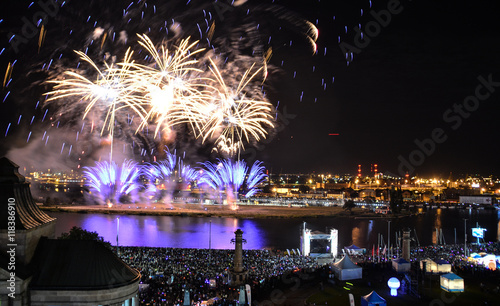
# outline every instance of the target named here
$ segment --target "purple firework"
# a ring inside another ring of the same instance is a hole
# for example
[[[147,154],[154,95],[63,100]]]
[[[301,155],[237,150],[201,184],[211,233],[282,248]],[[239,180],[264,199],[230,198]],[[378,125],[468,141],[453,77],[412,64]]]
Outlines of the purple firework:
[[[243,192],[247,198],[253,195],[258,191],[257,187],[267,176],[264,172],[265,169],[260,161],[256,161],[249,170],[245,162],[243,161],[237,161],[235,162],[228,159],[226,160],[218,160],[217,164],[207,162],[203,163],[204,169],[203,174],[200,180],[200,183],[208,185],[212,189],[220,191],[226,190],[232,193],[238,193]],[[246,189],[241,187],[246,186]]]
[[[140,186],[137,181],[140,173],[137,163],[130,160],[123,161],[123,165],[119,168],[115,162],[110,163],[106,161],[102,162],[96,162],[96,166],[92,167],[84,167],[83,175],[86,180],[85,185],[89,187],[90,191],[94,193],[98,200],[109,203],[118,203],[122,196],[130,195],[133,191],[138,190]]]
[[[247,198],[252,196],[258,192],[260,190],[256,187],[265,180],[267,176],[265,173],[265,167],[263,166],[261,161],[256,161],[249,170],[247,179],[246,180],[246,187],[247,191],[245,195]]]

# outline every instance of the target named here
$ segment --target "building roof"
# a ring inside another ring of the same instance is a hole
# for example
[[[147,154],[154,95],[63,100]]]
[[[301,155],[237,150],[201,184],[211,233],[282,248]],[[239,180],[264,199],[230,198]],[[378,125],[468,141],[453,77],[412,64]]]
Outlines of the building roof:
[[[362,268],[353,263],[349,256],[345,255],[342,259],[337,262],[333,264],[336,268],[341,269],[362,269]]]
[[[33,277],[30,288],[40,290],[84,290],[107,289],[124,286],[135,282],[140,279],[140,273],[136,270],[131,268],[120,259],[110,250],[102,244],[95,241],[69,240],[60,240],[41,238],[32,261],[33,267]]]
[[[445,264],[449,264],[449,262],[443,259],[438,259],[440,260],[435,260],[436,264],[441,265]]]
[[[19,166],[3,156],[0,160],[0,229],[4,230],[8,229],[10,212],[15,210],[15,226],[16,230],[28,230],[56,220],[40,210],[34,201],[29,187],[29,183],[26,182],[24,177],[18,171]],[[8,203],[14,203],[11,205]]]

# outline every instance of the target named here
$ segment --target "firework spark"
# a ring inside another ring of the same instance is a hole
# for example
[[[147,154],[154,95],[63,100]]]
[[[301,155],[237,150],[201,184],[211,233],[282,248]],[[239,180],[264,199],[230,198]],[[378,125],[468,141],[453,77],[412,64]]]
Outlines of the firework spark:
[[[105,202],[117,203],[120,201],[120,197],[128,195],[139,188],[139,184],[137,182],[140,172],[137,163],[130,160],[125,160],[119,169],[115,162],[96,162],[96,166],[92,167],[84,167],[83,173],[86,180],[86,184],[95,195],[96,199]]]
[[[248,175],[246,181],[246,187],[247,193],[246,191],[245,197],[250,197],[256,194],[259,190],[257,186],[262,183],[266,179],[267,175],[265,173],[265,168],[260,161],[256,161],[252,166],[248,172]]]
[[[132,65],[138,92],[145,92],[146,103],[149,107],[149,111],[145,117],[141,126],[147,125],[150,119],[156,118],[156,125],[155,136],[162,129],[167,129],[179,124],[188,123],[191,127],[195,135],[199,134],[200,125],[199,120],[198,105],[203,103],[207,96],[202,89],[205,85],[203,84],[204,78],[198,76],[203,74],[203,71],[195,66],[198,62],[194,57],[204,51],[204,48],[194,49],[198,42],[189,43],[189,38],[182,40],[179,45],[175,47],[175,52],[170,52],[163,44],[159,52],[151,40],[147,35],[138,35],[140,39],[138,43],[148,51],[155,63],[155,67],[136,64]]]
[[[213,74],[219,87],[214,95],[214,99],[207,104],[205,113],[207,114],[206,122],[203,128],[205,132],[203,139],[204,141],[209,138],[216,138],[215,142],[219,150],[233,156],[244,148],[244,142],[258,141],[262,138],[266,138],[267,132],[266,128],[273,128],[272,117],[272,106],[270,102],[254,99],[247,95],[246,88],[256,75],[260,73],[263,68],[261,67],[251,74],[254,65],[247,69],[235,89],[227,85],[219,69],[212,59],[210,59],[210,70]]]
[[[249,170],[245,162],[243,161],[233,161],[229,159],[224,160],[218,160],[218,163],[207,162],[203,163],[204,169],[200,179],[200,184],[205,184],[217,192],[221,193],[225,192],[228,204],[232,206],[236,205],[233,200],[238,198],[238,194],[243,193],[246,197],[250,197],[258,191],[258,185],[263,182],[267,176],[264,172],[265,169],[260,161],[256,161]]]
[[[101,70],[85,53],[79,51],[75,51],[83,61],[87,62],[98,74],[96,81],[92,81],[77,73],[70,71],[65,72],[66,78],[48,82],[55,84],[53,91],[47,93],[48,97],[47,102],[59,99],[66,99],[72,97],[79,97],[78,101],[88,102],[83,115],[84,120],[96,106],[98,112],[103,109],[106,109],[104,122],[101,131],[101,136],[107,128],[112,142],[114,138],[115,117],[123,109],[130,108],[144,120],[144,110],[141,97],[137,95],[131,78],[129,69],[133,63],[131,58],[133,53],[128,49],[122,63],[120,63],[121,68],[114,65],[105,63],[105,69]],[[112,146],[111,144],[110,160],[112,160]]]
[[[16,104],[25,101],[21,112],[26,112],[31,102],[35,107],[28,112],[6,121],[3,131],[9,139],[28,121],[33,135],[22,137],[31,144],[38,139],[38,131],[47,130],[42,143],[47,143],[50,133],[76,133],[71,142],[53,135],[46,148],[58,147],[57,153],[73,147],[66,162],[81,165],[92,159],[103,159],[101,148],[109,151],[111,161],[119,143],[123,145],[123,154],[151,161],[155,158],[156,148],[165,144],[186,145],[175,137],[182,134],[190,141],[196,138],[203,144],[213,144],[221,156],[234,156],[247,146],[252,145],[267,137],[274,124],[271,114],[275,110],[265,97],[263,82],[269,73],[279,69],[269,62],[271,55],[291,45],[291,37],[276,34],[284,27],[300,34],[300,38],[315,42],[317,38],[317,27],[287,9],[274,4],[261,4],[239,1],[227,6],[231,14],[224,14],[218,11],[218,4],[201,1],[189,1],[189,6],[179,1],[159,2],[138,2],[127,4],[94,2],[90,5],[60,3],[57,24],[62,31],[52,32],[42,26],[38,46],[33,52],[22,52],[10,61],[3,79],[5,106],[17,94],[10,89],[15,83],[12,79],[14,65],[18,75],[43,76],[26,85],[30,88],[46,84],[47,77],[52,88],[46,97],[16,97]],[[13,45],[20,46],[18,36],[12,36]],[[43,115],[38,116],[40,106],[44,106]],[[67,68],[72,61],[77,68]],[[0,55],[9,53],[1,49]],[[71,56],[76,49],[77,57]]]

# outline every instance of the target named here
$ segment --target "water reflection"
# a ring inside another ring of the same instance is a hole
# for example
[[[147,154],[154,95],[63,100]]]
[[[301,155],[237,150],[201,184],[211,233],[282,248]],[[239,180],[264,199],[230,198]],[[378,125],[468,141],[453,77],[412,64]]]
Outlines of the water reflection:
[[[372,234],[373,224],[373,220],[369,220],[368,225],[368,231],[367,235],[369,238]]]
[[[434,224],[434,227],[435,231],[433,231],[432,239],[432,243],[434,244],[438,244],[439,234],[439,232],[441,229],[442,224],[441,219],[441,210],[439,207],[436,211],[436,216]]]
[[[68,231],[73,225],[78,226],[90,231],[96,231],[107,241],[116,244],[117,230],[117,220],[119,216],[119,245],[195,248],[209,248],[210,238],[212,248],[221,249],[234,248],[229,241],[234,237],[234,233],[239,227],[243,230],[247,243],[243,248],[254,249],[265,248],[266,242],[258,225],[252,220],[242,220],[234,218],[213,218],[209,219],[201,218],[177,217],[140,216],[126,215],[74,214],[55,213],[53,215],[58,219],[56,236]]]
[[[498,224],[497,237],[497,241],[500,241],[500,211],[497,212],[498,221],[499,219]]]
[[[235,246],[230,242],[234,237],[234,231],[240,227],[244,232],[244,237],[247,241],[244,249],[259,249],[266,248],[291,249],[300,247],[300,235],[304,220],[309,229],[325,232],[329,228],[337,228],[339,233],[339,248],[352,244],[369,249],[376,245],[378,234],[382,234],[387,243],[388,222],[384,219],[360,220],[349,218],[264,219],[210,218],[184,217],[124,215],[53,213],[48,213],[57,218],[56,236],[69,231],[71,227],[78,226],[90,231],[96,231],[115,246],[117,234],[117,220],[119,216],[119,245],[191,248],[209,248],[211,239],[211,247],[217,249],[231,249]],[[417,232],[420,245],[428,245],[438,242],[435,228],[441,229],[446,242],[453,242],[456,231],[459,243],[463,243],[464,231],[463,218],[467,218],[468,237],[472,236],[469,229],[477,224],[487,229],[485,236],[485,241],[496,241],[500,236],[500,214],[495,211],[441,210],[431,210],[424,214],[408,217],[391,219],[391,244],[396,245],[395,233],[410,227],[413,237]]]
[[[367,245],[368,243],[371,239],[372,230],[373,226],[373,220],[364,220],[357,222],[352,229],[351,233],[352,243],[353,244],[357,246],[363,245]]]
[[[351,236],[352,238],[352,243],[355,245],[361,245],[363,243],[364,245],[364,241],[360,241],[362,240],[360,239],[361,233],[361,229],[358,227],[354,227],[352,230]]]

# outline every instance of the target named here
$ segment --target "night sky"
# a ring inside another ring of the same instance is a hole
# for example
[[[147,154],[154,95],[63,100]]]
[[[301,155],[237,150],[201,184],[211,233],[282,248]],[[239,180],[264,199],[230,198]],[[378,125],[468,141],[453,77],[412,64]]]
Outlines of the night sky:
[[[318,51],[313,56],[306,41],[297,34],[293,25],[276,32],[281,23],[259,16],[254,17],[263,37],[272,32],[271,44],[261,39],[266,47],[273,46],[273,55],[270,63],[279,69],[271,70],[265,85],[266,93],[273,104],[278,106],[278,126],[270,141],[266,140],[242,153],[246,160],[261,159],[272,173],[355,173],[360,163],[365,171],[376,162],[380,172],[397,174],[439,175],[446,179],[452,171],[454,175],[479,173],[485,175],[500,174],[498,113],[500,109],[500,60],[500,22],[497,15],[499,11],[495,1],[404,1],[370,1],[347,1],[311,1],[274,1],[274,5],[280,5],[315,24],[319,30]],[[100,24],[116,24],[116,30],[120,30],[114,11],[103,11],[101,5],[111,4],[125,8],[131,1],[91,1],[88,8],[79,13],[75,3],[70,2],[48,21],[46,41],[37,53],[38,35],[23,46],[20,52],[13,51],[9,41],[11,32],[17,33],[22,26],[21,17],[30,17],[41,8],[36,3],[28,9],[30,1],[1,2],[0,50],[5,49],[0,56],[2,82],[8,63],[17,59],[10,84],[1,93],[2,101],[8,91],[12,91],[0,107],[1,155],[13,148],[24,147],[30,130],[38,138],[43,131],[36,125],[45,110],[34,106],[46,88],[42,83],[51,73],[39,73],[40,65],[63,50],[82,48],[83,44],[73,37],[65,46],[58,45],[66,41],[65,32],[72,27],[88,34],[94,29],[86,24],[79,24],[89,12],[96,12]],[[366,39],[367,25],[379,28],[368,43],[358,37],[354,28],[360,26]],[[394,12],[385,26],[380,26],[373,15],[387,10],[389,5]],[[201,11],[200,1],[178,1],[186,10]],[[225,35],[224,26],[231,27],[236,21],[220,20],[215,35]],[[187,32],[198,33],[196,27],[186,26],[179,9],[172,6],[171,11],[176,13]],[[237,8],[251,10],[260,3],[271,5],[271,1],[248,1]],[[354,54],[344,55],[338,36],[341,42],[357,48]],[[424,149],[419,149],[415,141],[425,143]],[[36,118],[34,125],[29,125],[33,114]],[[136,29],[128,23],[127,32]],[[23,117],[18,127],[17,122],[21,113]],[[464,98],[470,103],[464,106]],[[72,14],[70,18],[61,14]],[[476,92],[478,86],[484,87]],[[5,135],[10,122],[9,132]]]

